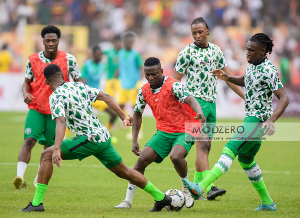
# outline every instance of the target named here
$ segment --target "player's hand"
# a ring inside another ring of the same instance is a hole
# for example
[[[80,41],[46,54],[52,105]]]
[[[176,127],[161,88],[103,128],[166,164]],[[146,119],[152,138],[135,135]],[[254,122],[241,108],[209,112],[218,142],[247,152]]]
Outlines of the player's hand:
[[[210,72],[212,75],[213,76],[215,76],[220,79],[226,81],[228,81],[229,77],[224,71],[220,69],[215,69],[217,70],[214,70]]]
[[[124,118],[123,123],[125,126],[132,126],[133,120],[133,118],[129,115],[128,115]]]
[[[274,134],[275,132],[275,126],[273,121],[268,121],[267,119],[267,121],[263,123],[262,127],[263,129],[265,128],[264,134],[265,132],[266,134],[266,135],[270,136]]]
[[[61,158],[60,149],[55,149],[55,147],[53,152],[52,159],[52,164],[54,168],[55,164],[60,168],[61,164],[61,163],[63,160]]]
[[[196,119],[200,119],[201,120],[201,124],[204,125],[206,122],[206,118],[203,113],[199,113],[196,115],[197,116],[193,118]]]
[[[133,142],[132,148],[132,152],[138,156],[140,156],[141,152],[139,149],[139,144],[137,142]]]
[[[27,93],[23,95],[24,99],[24,102],[27,104],[31,103],[33,100],[31,99],[35,97],[33,96],[29,93]]]

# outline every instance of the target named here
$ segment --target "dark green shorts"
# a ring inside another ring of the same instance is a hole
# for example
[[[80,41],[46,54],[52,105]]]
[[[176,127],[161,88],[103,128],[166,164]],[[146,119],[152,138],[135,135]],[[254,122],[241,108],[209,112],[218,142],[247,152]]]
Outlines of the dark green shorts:
[[[56,122],[52,121],[51,114],[43,114],[33,109],[30,109],[27,115],[25,123],[24,139],[31,137],[37,140],[39,144],[48,146],[52,146],[54,144],[55,138],[55,134]]]
[[[87,137],[83,136],[78,136],[73,138],[67,139],[62,142],[61,149],[65,160],[79,159],[80,161],[85,158],[92,155],[96,157],[106,168],[110,168],[114,167],[118,165],[122,162],[122,159],[118,152],[115,149],[111,143],[111,139],[105,142],[99,143],[94,142],[87,139]]]
[[[259,150],[261,146],[262,141],[261,137],[265,136],[264,129],[262,129],[262,123],[264,123],[257,118],[253,116],[250,116],[245,118],[242,125],[238,127],[237,131],[231,138],[228,142],[225,147],[229,148],[235,155],[239,155],[239,161],[241,157],[242,158],[245,158],[251,163],[256,154]]]
[[[189,151],[194,143],[194,141],[188,140],[186,140],[186,136],[189,137],[191,135],[184,133],[167,133],[160,130],[158,130],[146,144],[145,146],[149,146],[150,147],[158,154],[160,158],[159,158],[154,162],[159,163],[161,163],[165,157],[167,157],[171,151],[175,144],[176,145],[181,145],[187,150],[187,154]]]
[[[203,113],[206,118],[206,126],[205,124],[202,128],[203,132],[207,133],[207,136],[209,137],[213,137],[214,135],[213,131],[213,126],[217,125],[216,124],[216,103],[205,101],[197,97],[194,98],[199,102],[199,103],[202,109]],[[207,132],[206,131],[207,129]]]

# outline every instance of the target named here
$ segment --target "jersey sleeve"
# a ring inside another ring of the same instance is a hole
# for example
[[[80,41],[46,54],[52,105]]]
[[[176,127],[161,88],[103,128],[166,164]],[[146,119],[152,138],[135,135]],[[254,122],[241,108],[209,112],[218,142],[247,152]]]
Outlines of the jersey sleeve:
[[[31,65],[29,58],[28,59],[26,64],[25,73],[25,78],[32,80],[34,77]]]
[[[65,110],[62,95],[51,95],[49,99],[50,107],[52,114],[52,120],[54,120],[58,117],[65,117]]]
[[[87,94],[88,93],[89,97],[93,103],[94,102],[95,102],[98,95],[100,91],[99,89],[93,88],[91,86],[85,85],[85,86],[87,90]]]
[[[227,66],[225,59],[224,54],[220,48],[217,55],[218,65],[218,69],[222,69]]]
[[[136,103],[135,108],[134,106],[134,111],[138,113],[143,113],[145,108],[147,104],[147,103],[144,98],[142,92],[142,87],[141,87],[138,92]]]
[[[182,50],[179,54],[177,58],[177,60],[175,66],[175,71],[179,72],[180,73],[185,74],[186,70],[188,67],[190,63],[190,59],[191,57],[188,51],[190,50],[186,48]]]
[[[283,85],[279,78],[279,74],[277,70],[274,70],[270,75],[269,77],[264,77],[265,81],[267,82],[269,89],[273,92],[274,92],[279,89],[283,87]]]
[[[68,71],[68,76],[71,76],[73,80],[79,79],[81,76],[81,75],[77,62],[76,58],[72,55],[67,53],[67,57]]]
[[[82,79],[86,79],[88,74],[87,64],[84,64],[81,70],[81,77]]]
[[[174,96],[179,102],[184,103],[185,98],[191,95],[191,94],[188,90],[184,85],[184,84],[178,81],[177,81],[173,83],[172,88],[172,92]]]

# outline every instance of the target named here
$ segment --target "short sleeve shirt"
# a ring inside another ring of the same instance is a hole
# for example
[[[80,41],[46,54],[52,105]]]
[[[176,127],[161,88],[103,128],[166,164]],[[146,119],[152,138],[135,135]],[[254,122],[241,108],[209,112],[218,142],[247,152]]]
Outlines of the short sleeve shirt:
[[[91,102],[95,102],[98,94],[100,90],[91,87],[84,84],[80,82],[65,82],[56,89],[51,95],[49,99],[52,116],[53,120],[59,117],[65,117],[67,126],[77,136],[86,136],[88,139],[98,143],[105,142],[110,138],[110,134],[106,127],[101,123],[97,117],[92,111]]]
[[[72,77],[73,80],[80,78],[80,72],[76,59],[73,55],[67,53],[66,56],[67,60],[68,72],[68,76]],[[25,73],[25,78],[27,78],[31,80],[33,80],[34,77],[29,58],[28,59],[26,64]],[[45,63],[50,63],[54,60],[46,58],[43,51],[40,51],[38,55],[41,61]]]
[[[254,116],[263,121],[265,121],[272,115],[273,111],[272,104],[273,96],[273,92],[283,87],[283,86],[280,80],[278,72],[272,63],[266,58],[262,63],[258,65],[248,64],[244,77],[245,89],[245,113],[246,117],[250,116]]]
[[[177,81],[173,83],[172,88],[172,92],[175,98],[180,102],[184,103],[185,98],[191,95],[189,91],[181,82]],[[142,92],[142,88],[144,87],[141,87],[138,92],[136,103],[134,110],[134,111],[139,113],[143,113],[144,110],[147,103],[143,96]],[[159,93],[161,90],[162,86],[156,89],[151,89],[151,92],[154,94]],[[166,76],[165,76],[164,78],[163,85],[168,77]]]
[[[212,76],[210,72],[216,69],[221,69],[227,66],[223,53],[217,45],[210,43],[207,48],[202,48],[198,47],[195,43],[191,43],[184,49],[179,53],[175,67],[175,71],[187,75],[187,80],[186,85],[189,90],[193,96],[209,102],[215,102],[217,94],[216,88],[217,82],[217,78]]]

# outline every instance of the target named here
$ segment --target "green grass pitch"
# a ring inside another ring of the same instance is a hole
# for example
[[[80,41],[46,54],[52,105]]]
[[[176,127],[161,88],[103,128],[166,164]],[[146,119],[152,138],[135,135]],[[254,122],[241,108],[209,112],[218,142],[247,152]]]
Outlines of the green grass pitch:
[[[25,174],[25,180],[29,186],[21,190],[15,190],[12,181],[16,174],[16,166],[18,154],[23,141],[24,124],[26,113],[0,112],[0,119],[0,217],[114,217],[223,217],[295,217],[300,216],[300,193],[299,189],[300,171],[300,164],[299,160],[300,148],[300,142],[263,142],[262,146],[256,157],[257,164],[261,167],[267,188],[278,208],[277,212],[253,211],[260,203],[260,199],[236,159],[230,170],[214,184],[227,190],[226,194],[214,201],[196,201],[194,207],[190,209],[185,208],[180,212],[171,212],[163,211],[159,213],[147,213],[152,208],[154,201],[150,195],[138,189],[135,196],[132,209],[124,210],[117,210],[113,207],[120,203],[125,197],[128,182],[118,178],[106,169],[93,157],[87,158],[80,162],[76,160],[72,161],[63,161],[60,170],[56,166],[44,199],[45,213],[34,213],[22,214],[18,211],[26,206],[33,198],[35,190],[33,182],[37,172],[42,146],[37,144],[33,149],[30,163]],[[146,169],[145,176],[158,188],[164,192],[172,188],[181,189],[181,184],[178,176],[169,158],[166,158],[161,165],[154,163]],[[118,150],[127,166],[132,167],[138,158],[131,151],[131,144],[125,137],[129,130],[119,128],[111,133],[120,140],[114,146]],[[144,138],[139,142],[142,149],[146,142],[155,132],[155,122],[154,118],[144,117]],[[209,158],[211,168],[218,159],[226,142],[212,142],[212,147]],[[194,175],[195,145],[187,157],[189,169],[189,177],[191,181]],[[280,119],[280,121],[287,121],[300,122],[300,118]],[[104,115],[99,115],[100,120],[105,123],[108,118]]]

